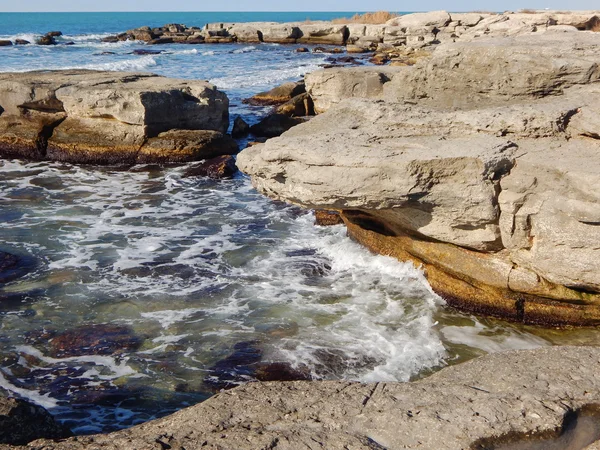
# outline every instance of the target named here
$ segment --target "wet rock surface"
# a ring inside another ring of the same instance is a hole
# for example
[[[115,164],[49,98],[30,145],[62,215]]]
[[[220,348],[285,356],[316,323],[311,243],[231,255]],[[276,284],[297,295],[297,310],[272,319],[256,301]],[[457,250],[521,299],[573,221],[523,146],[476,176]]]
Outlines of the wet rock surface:
[[[184,172],[184,177],[201,176],[217,179],[231,178],[237,171],[234,158],[230,156],[221,156],[204,161],[189,168]]]
[[[6,252],[0,251],[0,283],[7,283],[18,278],[23,276],[31,270],[36,265],[32,258],[24,256],[17,256]],[[2,299],[2,295],[0,292],[0,299]]]
[[[133,330],[128,327],[108,324],[98,325],[83,326],[57,334],[49,340],[49,344],[50,356],[60,358],[85,355],[112,355],[138,349],[143,344],[143,338],[134,334]]]
[[[73,438],[62,442],[38,441],[35,448],[58,449],[103,448],[153,448],[158,441],[175,448],[228,448],[251,449],[268,447],[299,448],[308,444],[322,448],[392,449],[411,448],[434,448],[442,450],[455,450],[469,448],[483,439],[504,436],[509,433],[557,432],[571,413],[600,402],[600,385],[596,375],[600,367],[600,349],[589,347],[554,347],[541,349],[501,353],[487,356],[445,369],[425,379],[410,383],[295,382],[252,383],[220,393],[203,403],[158,420],[110,434]],[[577,379],[572,378],[574,367],[577,371]]]

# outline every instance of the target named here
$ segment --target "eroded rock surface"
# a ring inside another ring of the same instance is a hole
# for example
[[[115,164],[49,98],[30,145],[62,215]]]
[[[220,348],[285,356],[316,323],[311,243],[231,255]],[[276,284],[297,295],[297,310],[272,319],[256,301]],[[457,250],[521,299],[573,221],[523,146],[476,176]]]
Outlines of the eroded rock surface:
[[[235,153],[237,148],[231,139],[224,135],[228,126],[228,98],[212,85],[203,81],[174,80],[150,74],[146,74],[64,70],[0,75],[0,157],[16,157],[102,164],[134,164],[138,162],[177,162],[201,159],[218,155]]]
[[[340,209],[351,235],[373,250],[422,265],[433,288],[452,305],[480,313],[497,315],[528,323],[596,325],[600,323],[600,190],[600,181],[599,64],[600,33],[576,33],[566,38],[548,34],[531,37],[506,38],[440,46],[423,66],[398,71],[382,87],[383,93],[338,101],[324,95],[315,97],[315,106],[333,104],[329,111],[269,142],[246,150],[237,157],[240,169],[250,174],[256,187],[269,196],[315,209]],[[344,69],[306,76],[308,92],[315,93],[314,77],[330,78],[321,84],[360,85],[361,76]]]
[[[27,448],[43,448],[47,450],[149,448],[224,449],[256,449],[263,448],[286,449],[308,448],[347,449],[427,449],[456,450],[468,448],[480,439],[512,433],[552,432],[560,429],[566,416],[586,405],[600,403],[600,381],[597,374],[600,369],[600,349],[588,347],[553,347],[534,350],[493,354],[445,369],[423,380],[410,383],[290,382],[253,383],[220,393],[205,402],[161,419],[110,434],[79,437],[60,442],[40,440],[30,444]]]

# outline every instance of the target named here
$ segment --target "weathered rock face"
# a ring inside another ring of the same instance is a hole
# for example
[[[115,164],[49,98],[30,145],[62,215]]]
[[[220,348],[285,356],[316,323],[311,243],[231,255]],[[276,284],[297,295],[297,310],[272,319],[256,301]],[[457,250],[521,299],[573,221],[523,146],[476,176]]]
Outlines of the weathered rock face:
[[[252,383],[218,394],[205,402],[161,419],[106,435],[83,436],[56,443],[47,440],[37,441],[28,447],[52,450],[143,448],[225,448],[246,449],[269,448],[295,449],[300,448],[355,449],[366,450],[375,448],[456,450],[470,448],[493,436],[502,443],[507,435],[542,433],[557,435],[567,419],[600,401],[600,382],[597,374],[600,369],[600,349],[591,347],[553,347],[534,350],[493,354],[448,368],[418,382],[365,384],[346,382],[280,382]],[[595,441],[593,436],[582,445]]]
[[[175,80],[148,74],[83,71],[55,71],[0,75],[0,156],[103,164],[147,162],[176,162],[213,157],[219,154],[236,153],[232,141],[223,135],[228,128],[228,98],[211,85],[202,81]]]
[[[256,187],[269,196],[313,208],[341,210],[350,234],[373,250],[422,265],[433,288],[452,305],[477,312],[501,316],[528,323],[600,325],[600,208],[600,178],[600,143],[598,57],[592,54],[592,39],[600,44],[600,34],[577,33],[579,41],[567,39],[562,43],[546,34],[528,42],[512,38],[452,46],[454,53],[439,47],[428,66],[431,79],[417,73],[399,71],[382,89],[388,93],[393,83],[397,99],[409,99],[404,103],[364,99],[347,99],[322,115],[285,133],[282,137],[243,151],[237,159],[240,169],[250,174]],[[538,72],[535,60],[544,68],[549,55],[571,47],[555,72]],[[480,83],[473,79],[493,59],[497,71],[488,71]],[[448,65],[434,65],[439,50]],[[348,73],[342,70],[339,77],[346,83]],[[512,73],[512,84],[503,77]],[[459,63],[452,65],[450,52]],[[480,54],[480,61],[467,55]],[[306,86],[312,91],[309,75]]]
[[[44,408],[19,399],[11,398],[0,396],[0,444],[23,445],[35,440],[44,438],[49,439],[60,439],[72,436],[70,430],[57,423],[53,418]]]
[[[558,94],[570,86],[590,83],[600,80],[598,49],[600,42],[600,33],[577,33],[564,34],[549,33],[533,36],[521,36],[480,40],[476,42],[457,42],[439,46],[433,53],[431,58],[422,60],[412,67],[401,71],[385,87],[385,96],[389,99],[416,101],[422,103],[426,100],[438,106],[465,108],[483,103],[513,102],[521,98],[539,97]],[[463,71],[460,66],[472,69]]]

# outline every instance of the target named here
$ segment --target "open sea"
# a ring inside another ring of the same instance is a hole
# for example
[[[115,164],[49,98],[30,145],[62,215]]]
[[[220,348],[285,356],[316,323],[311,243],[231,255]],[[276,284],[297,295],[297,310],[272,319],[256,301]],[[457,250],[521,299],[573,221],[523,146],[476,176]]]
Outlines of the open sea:
[[[350,240],[342,227],[315,227],[312,212],[270,200],[257,193],[243,174],[226,181],[184,177],[186,166],[141,166],[125,171],[118,168],[68,165],[60,163],[0,160],[0,250],[21,256],[23,276],[0,284],[0,388],[42,405],[77,433],[111,431],[156,418],[206,399],[219,389],[261,378],[267,379],[291,372],[316,379],[342,379],[364,381],[408,381],[444,367],[489,352],[571,343],[596,344],[598,335],[592,330],[544,330],[464,315],[445,307],[443,300],[432,292],[418,267],[373,254]],[[355,14],[349,13],[0,13],[0,39],[34,39],[38,35],[55,29],[64,32],[57,46],[0,46],[0,72],[77,68],[123,71],[147,71],[171,77],[209,80],[230,96],[232,121],[239,114],[251,125],[268,113],[268,109],[241,104],[242,99],[318,69],[329,55],[295,52],[295,45],[255,44],[164,45],[151,47],[164,52],[157,55],[134,55],[131,51],[144,48],[143,42],[101,43],[100,38],[143,25],[158,26],[175,22],[197,27],[212,22],[323,20]]]

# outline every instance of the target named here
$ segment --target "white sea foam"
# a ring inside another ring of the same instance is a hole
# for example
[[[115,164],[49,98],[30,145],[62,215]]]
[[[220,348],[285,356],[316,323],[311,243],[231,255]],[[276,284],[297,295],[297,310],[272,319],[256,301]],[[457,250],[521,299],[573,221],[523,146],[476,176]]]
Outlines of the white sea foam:
[[[323,63],[325,59],[300,66],[296,64],[291,64],[286,67],[279,67],[269,70],[268,68],[257,66],[242,73],[235,73],[222,77],[211,78],[210,82],[222,89],[233,89],[256,88],[274,86],[287,80],[299,78],[309,72],[320,69],[319,64]]]
[[[187,308],[189,309],[177,310],[165,310],[149,312],[142,313],[141,316],[146,319],[150,319],[159,322],[163,329],[167,329],[171,326],[176,323],[187,319],[195,315],[204,311],[204,309],[200,308]]]
[[[232,52],[234,54],[240,54],[252,52],[257,50],[257,47],[255,46],[248,46],[240,49],[237,49]]]
[[[528,333],[519,331],[513,328],[503,327],[490,328],[485,326],[475,318],[470,326],[447,326],[442,328],[441,332],[445,340],[457,344],[465,345],[482,351],[488,353],[492,353],[509,350],[517,350],[532,349],[541,347],[551,345],[548,341]]]
[[[11,383],[5,378],[4,374],[0,370],[0,387],[19,395],[19,396],[45,408],[50,409],[55,408],[58,404],[58,402],[50,396],[50,393],[42,395],[36,391],[20,388]]]
[[[123,358],[121,362],[117,361],[114,357],[97,355],[88,355],[59,358],[54,358],[43,355],[41,351],[29,345],[15,346],[15,350],[32,356],[48,364],[71,363],[91,363],[99,367],[107,368],[110,372],[109,375],[97,373],[97,378],[103,380],[110,380],[135,374],[137,372],[127,365],[127,358]]]

